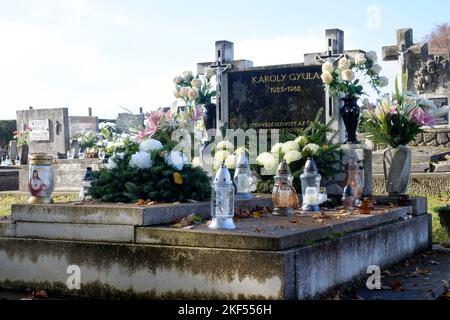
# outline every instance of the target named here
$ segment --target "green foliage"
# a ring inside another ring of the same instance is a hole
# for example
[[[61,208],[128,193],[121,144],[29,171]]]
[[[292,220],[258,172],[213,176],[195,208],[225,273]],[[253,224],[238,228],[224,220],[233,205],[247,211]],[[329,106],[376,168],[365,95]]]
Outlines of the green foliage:
[[[9,145],[9,141],[13,140],[14,136],[14,132],[16,131],[16,121],[14,120],[0,120],[0,148],[4,148],[6,149]]]
[[[321,174],[324,181],[330,179],[335,176],[338,172],[333,164],[339,164],[339,153],[340,145],[333,143],[333,141],[337,134],[332,128],[333,120],[326,124],[320,121],[323,110],[322,108],[318,113],[315,120],[310,123],[309,126],[302,130],[298,130],[298,136],[302,136],[306,138],[308,144],[315,144],[319,146],[319,150],[313,157],[317,165],[320,174]],[[298,192],[301,190],[300,176],[303,172],[307,160],[310,154],[303,149],[301,151],[302,155],[302,159],[291,163],[289,165],[291,172],[294,177],[294,186]],[[274,182],[273,177],[269,176],[265,176],[258,184],[257,191],[261,193],[271,193]],[[296,138],[296,135],[290,138]]]
[[[117,166],[112,170],[102,169],[95,173],[96,180],[93,183],[89,191],[93,198],[105,202],[117,202],[130,203],[135,202],[141,199],[155,201],[160,203],[181,202],[185,202],[189,200],[203,201],[209,199],[211,191],[210,181],[205,172],[199,168],[195,168],[190,165],[185,165],[181,171],[176,170],[167,164],[162,156],[156,153],[152,155],[153,160],[153,164],[151,168],[145,170],[133,168],[128,165],[129,159],[133,153],[130,151],[124,160],[116,160]],[[182,183],[177,185],[176,175],[182,176]]]
[[[415,139],[418,134],[423,132],[423,129],[416,124],[410,121],[405,115],[399,113],[397,114],[387,114],[383,117],[379,118],[372,114],[371,116],[361,123],[362,127],[368,138],[377,144],[386,145],[393,147],[397,147],[400,145],[407,145]]]

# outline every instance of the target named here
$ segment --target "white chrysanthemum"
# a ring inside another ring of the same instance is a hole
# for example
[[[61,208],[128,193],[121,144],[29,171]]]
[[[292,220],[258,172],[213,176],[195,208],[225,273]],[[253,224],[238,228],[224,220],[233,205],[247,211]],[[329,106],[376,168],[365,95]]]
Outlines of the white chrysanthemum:
[[[200,157],[197,157],[193,158],[192,162],[192,166],[195,167],[201,167],[201,162]]]
[[[115,157],[111,157],[107,160],[109,161],[105,164],[105,168],[108,170],[112,170],[116,168],[117,167],[117,163],[116,162]]]
[[[306,145],[303,150],[304,151],[311,155],[317,155],[320,149],[320,146],[316,144],[312,143],[311,143],[307,145]]]
[[[382,68],[380,65],[376,64],[370,69],[376,74],[379,74],[381,72]]]
[[[372,62],[376,62],[378,58],[377,55],[377,53],[373,51],[370,51],[366,53],[367,60],[368,59],[372,61]]]
[[[155,150],[162,150],[163,148],[163,146],[161,142],[157,140],[153,139],[147,139],[142,142],[141,142],[139,147],[140,149],[140,151],[149,153]]]
[[[182,76],[185,80],[190,81],[195,78],[194,77],[194,76],[192,71],[184,71],[182,74]]]
[[[367,59],[364,53],[358,53],[355,58],[355,63],[358,65],[364,65],[367,61]]]
[[[173,80],[175,84],[179,85],[180,84],[182,83],[184,79],[183,78],[182,76],[176,76]]]
[[[353,71],[349,69],[347,70],[343,70],[342,73],[342,79],[345,81],[353,81],[355,79],[355,75]]]
[[[323,73],[328,73],[330,74],[334,72],[334,67],[332,63],[328,62],[327,62],[322,65],[322,69]]]
[[[271,149],[271,153],[277,155],[279,155],[281,152],[283,147],[283,143],[278,143],[274,145]]]
[[[322,81],[326,84],[328,85],[332,83],[333,79],[333,75],[332,74],[328,72],[324,72],[321,76]]]
[[[172,151],[166,156],[165,160],[167,164],[171,166],[175,169],[179,171],[183,170],[184,166],[188,161],[187,157],[182,152],[178,151]]]
[[[298,151],[299,149],[299,144],[294,141],[289,141],[285,143],[284,143],[282,147],[282,152],[286,154],[287,153],[290,151]]]
[[[389,85],[389,79],[386,77],[380,77],[380,87],[385,87]]]
[[[247,153],[250,151],[244,147],[240,147],[236,149],[234,153],[234,154],[238,156],[242,154]]]
[[[208,68],[205,69],[204,74],[207,79],[209,79],[213,76],[216,75],[216,71],[213,69],[208,67]]]
[[[215,161],[220,163],[223,164],[227,158],[232,154],[227,151],[228,150],[220,150],[215,153],[214,160]]]
[[[307,145],[309,141],[308,140],[305,136],[300,136],[298,137],[294,140],[299,146],[303,147]]]
[[[259,155],[256,160],[258,165],[263,166],[265,170],[270,171],[268,172],[273,172],[275,171],[278,164],[278,162],[276,158],[270,153],[266,152]]]
[[[199,89],[200,89],[202,85],[202,81],[199,79],[193,79],[191,82],[192,87]]]
[[[187,87],[184,87],[180,88],[179,92],[182,97],[187,98],[189,93],[189,88]]]
[[[339,61],[339,68],[342,70],[348,70],[350,68],[351,64],[350,60],[349,60],[346,58],[341,58]]]
[[[216,150],[226,150],[232,152],[234,151],[234,147],[233,143],[232,143],[228,141],[224,140],[218,143],[216,147]]]
[[[198,90],[194,88],[190,88],[188,91],[188,95],[189,99],[194,100],[198,99],[199,98],[199,94]]]
[[[288,152],[287,152],[284,157],[284,160],[289,164],[298,161],[302,159],[302,155],[299,151],[293,150]]]
[[[139,169],[147,169],[151,168],[152,164],[152,160],[150,156],[147,152],[138,152],[131,156],[131,158],[129,164],[131,167]]]
[[[227,157],[225,161],[225,166],[229,169],[236,169],[237,157],[236,155],[231,155]]]

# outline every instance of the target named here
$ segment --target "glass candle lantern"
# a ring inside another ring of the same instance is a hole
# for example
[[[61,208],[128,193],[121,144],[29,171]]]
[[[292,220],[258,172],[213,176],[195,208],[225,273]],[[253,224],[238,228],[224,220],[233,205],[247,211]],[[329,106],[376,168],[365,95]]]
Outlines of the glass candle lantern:
[[[279,216],[292,216],[294,213],[294,207],[298,202],[297,193],[293,185],[293,177],[290,171],[289,166],[285,160],[280,165],[277,171],[277,175],[275,177],[275,184],[273,189],[272,198],[274,209],[272,214]]]
[[[29,173],[28,188],[31,195],[27,203],[34,204],[48,204],[53,203],[52,195],[54,187],[54,176],[52,164],[54,158],[50,155],[44,154],[33,154],[30,158]]]
[[[223,165],[217,172],[213,182],[212,197],[212,221],[208,228],[212,229],[229,230],[236,229],[233,219],[234,215],[234,195],[235,191],[229,170]]]
[[[344,188],[344,191],[342,199],[342,204],[346,209],[350,211],[354,209],[355,199],[352,187],[349,185]]]
[[[347,185],[351,186],[354,193],[355,199],[355,200],[359,200],[362,196],[364,187],[359,168],[357,163],[354,159],[350,159],[348,165],[348,174],[347,172],[348,178],[346,184]]]
[[[319,193],[320,190],[321,176],[318,172],[318,170],[315,162],[312,158],[308,158],[307,162],[306,162],[303,174],[300,177],[302,188],[302,197],[303,201],[302,210],[310,212],[320,212],[319,204],[321,197]]]
[[[251,193],[251,189],[253,182],[253,175],[250,169],[248,158],[245,153],[239,155],[237,160],[237,164],[234,177],[234,183],[236,187],[236,199],[243,200],[252,199],[253,197]]]
[[[89,194],[89,189],[91,186],[92,182],[94,179],[93,171],[91,167],[87,167],[82,181],[82,188],[79,195],[80,200],[91,200],[92,198]]]

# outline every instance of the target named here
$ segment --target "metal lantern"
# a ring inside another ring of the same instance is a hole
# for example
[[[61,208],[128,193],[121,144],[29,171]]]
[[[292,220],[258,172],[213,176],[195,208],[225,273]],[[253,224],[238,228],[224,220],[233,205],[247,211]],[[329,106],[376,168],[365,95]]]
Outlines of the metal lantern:
[[[27,203],[34,204],[48,204],[53,203],[52,195],[54,187],[54,176],[52,163],[54,158],[50,155],[44,154],[33,154],[30,158],[29,173],[28,188],[31,195]]]
[[[251,193],[251,187],[253,183],[253,175],[251,171],[249,163],[248,158],[244,152],[238,156],[236,168],[234,178],[234,183],[236,187],[236,199],[243,200],[251,199],[254,197]]]
[[[274,206],[273,214],[279,216],[292,216],[294,213],[294,207],[298,202],[298,198],[297,193],[293,185],[293,177],[290,171],[289,166],[285,160],[279,165],[275,179],[275,183],[272,195],[273,206]]]
[[[89,194],[89,189],[91,186],[92,182],[94,179],[93,171],[91,167],[87,167],[82,181],[82,188],[79,195],[80,200],[91,200],[92,198]]]
[[[319,206],[321,199],[320,190],[321,176],[318,171],[315,161],[309,157],[305,165],[304,172],[300,177],[302,188],[302,198],[303,202],[302,209],[303,211],[314,212],[319,212],[320,210]]]
[[[222,165],[215,176],[213,184],[212,197],[212,221],[208,228],[213,229],[229,230],[236,229],[233,219],[234,215],[234,195],[235,191],[229,170],[223,165]]]

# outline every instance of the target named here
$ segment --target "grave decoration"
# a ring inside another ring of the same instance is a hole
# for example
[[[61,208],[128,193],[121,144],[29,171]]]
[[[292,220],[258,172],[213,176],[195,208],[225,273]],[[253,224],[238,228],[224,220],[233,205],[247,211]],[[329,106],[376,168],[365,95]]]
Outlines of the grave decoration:
[[[299,203],[296,189],[293,186],[293,178],[286,160],[282,160],[284,161],[279,165],[275,179],[275,183],[272,194],[272,199],[274,206],[273,215],[280,216],[294,216],[294,208],[299,205]]]
[[[235,189],[229,171],[223,164],[219,170],[218,170],[214,179],[212,195],[212,221],[209,226],[210,229],[221,230],[231,230],[236,229],[233,219],[234,215],[234,197]]]
[[[213,88],[213,83],[212,79],[215,74],[215,71],[211,69],[206,69],[204,73],[194,76],[192,71],[186,71],[179,75],[174,78],[175,88],[174,92],[174,96],[181,101],[187,106],[195,106],[202,105],[204,106],[212,103],[212,99],[216,96],[216,92]]]
[[[50,155],[44,154],[33,154],[30,158],[29,175],[28,184],[28,188],[31,195],[27,203],[34,204],[49,204],[53,203],[52,195],[54,187],[54,176],[52,164],[54,158]]]
[[[404,74],[401,89],[396,80],[396,91],[394,95],[388,95],[374,108],[363,111],[363,128],[369,138],[375,143],[390,147],[384,152],[384,171],[386,179],[386,189],[390,196],[398,196],[407,194],[411,167],[411,152],[406,145],[415,140],[416,136],[424,131],[423,126],[432,126],[436,118],[443,112],[448,112],[448,107],[437,108],[435,104],[431,101],[415,95],[406,91],[406,85],[408,82],[408,75]]]
[[[388,78],[379,76],[382,67],[376,64],[377,58],[375,51],[366,53],[360,53],[356,55],[355,59],[351,59],[344,56],[339,60],[337,69],[332,62],[327,62],[322,65],[322,79],[332,95],[340,98],[345,103],[341,109],[341,113],[347,132],[347,143],[352,144],[359,144],[356,135],[360,115],[360,108],[358,104],[359,98],[364,94],[365,86],[370,86],[380,94],[379,88],[388,85]]]
[[[145,119],[141,128],[133,128],[138,134],[117,135],[109,126],[110,134],[108,144],[115,139],[112,145],[114,149],[107,147],[107,151],[114,151],[104,169],[94,173],[95,180],[89,190],[90,195],[95,199],[106,202],[122,202],[126,203],[148,201],[164,203],[195,201],[201,201],[209,199],[211,194],[211,188],[209,178],[203,170],[188,163],[188,156],[175,148],[177,143],[172,140],[172,136],[176,130],[184,129],[188,132],[193,132],[196,127],[201,126],[205,108],[191,104],[182,109],[165,111],[162,109],[145,114]]]
[[[29,149],[28,145],[29,137],[31,129],[28,125],[24,125],[24,129],[22,130],[18,130],[14,132],[14,138],[17,142],[18,154],[20,160],[20,164],[22,165],[26,165],[28,161],[28,154]]]
[[[308,212],[320,212],[320,208],[319,205],[323,203],[327,200],[326,194],[321,194],[320,191],[322,176],[319,174],[317,166],[313,158],[308,158],[307,162],[306,162],[303,174],[300,177],[302,188],[302,201],[303,203],[302,210]]]
[[[254,166],[254,170],[260,173],[261,178],[256,189],[260,193],[271,193],[274,182],[273,177],[277,166],[280,161],[285,160],[289,166],[294,178],[293,184],[296,190],[301,190],[300,177],[304,169],[306,163],[309,157],[313,157],[316,161],[319,171],[323,178],[323,183],[325,184],[332,181],[337,172],[335,164],[338,163],[340,149],[340,145],[333,142],[336,133],[332,130],[332,120],[327,124],[320,122],[321,113],[320,111],[316,119],[307,128],[298,131],[298,135],[284,136],[284,141],[274,145],[269,152],[262,153],[256,158],[257,165]]]

